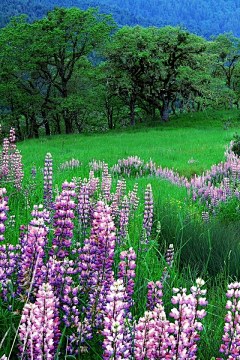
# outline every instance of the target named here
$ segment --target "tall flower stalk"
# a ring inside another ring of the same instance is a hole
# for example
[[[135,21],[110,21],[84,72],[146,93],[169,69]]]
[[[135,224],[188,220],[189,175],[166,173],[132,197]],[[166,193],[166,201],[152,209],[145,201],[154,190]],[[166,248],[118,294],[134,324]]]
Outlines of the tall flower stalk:
[[[52,181],[53,179],[53,171],[52,167],[53,161],[51,153],[47,153],[45,158],[44,169],[44,187],[43,185],[44,191],[43,197],[44,201],[44,205],[47,210],[51,210],[53,205],[53,188],[52,190],[53,185]]]
[[[220,349],[220,353],[224,354],[228,359],[238,359],[240,356],[240,282],[235,282],[228,285],[228,290],[226,295],[228,299],[226,304],[226,308],[228,311],[225,317],[224,334],[222,338],[223,343],[221,345]]]
[[[40,287],[37,293],[35,303],[26,303],[23,309],[19,329],[19,337],[22,345],[19,344],[19,350],[22,356],[24,355],[24,360],[41,359],[47,359],[49,360],[54,359],[61,334],[59,328],[60,321],[58,311],[58,302],[52,290],[51,285],[44,283]]]

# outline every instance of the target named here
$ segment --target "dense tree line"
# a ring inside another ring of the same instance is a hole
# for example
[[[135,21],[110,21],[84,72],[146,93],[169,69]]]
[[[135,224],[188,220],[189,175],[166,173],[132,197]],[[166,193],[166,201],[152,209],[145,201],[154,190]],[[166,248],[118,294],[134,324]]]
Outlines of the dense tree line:
[[[133,125],[137,122],[160,120],[168,122],[170,113],[186,111],[200,111],[207,106],[218,108],[231,108],[239,104],[240,48],[240,40],[231,34],[220,35],[209,41],[179,27],[123,27],[118,29],[111,16],[100,14],[97,9],[91,8],[86,11],[75,8],[55,8],[43,18],[32,23],[27,22],[25,16],[13,18],[9,24],[0,30],[0,89],[1,123],[6,129],[10,126],[15,126],[19,138],[38,136],[43,133],[68,133],[110,128],[125,125]]]
[[[48,10],[51,11],[55,6],[68,8],[75,7],[85,11],[90,7],[99,7],[99,13],[112,14],[114,20],[119,26],[123,26],[127,25],[132,27],[138,25],[145,27],[153,26],[162,27],[168,25],[185,27],[189,31],[205,37],[209,40],[212,35],[233,31],[234,36],[240,37],[240,6],[238,0],[190,0],[151,0],[147,1],[143,0],[46,0],[1,0],[0,7],[0,27],[6,26],[10,17],[23,14],[27,14],[30,22],[34,20],[43,18]]]
[[[15,16],[19,16],[25,13],[28,17],[28,22],[33,22],[34,20],[43,18],[46,15],[47,11],[52,9],[52,6],[42,4],[39,1],[33,2],[30,0],[1,0],[0,3],[0,28],[6,26],[9,22],[11,17]]]
[[[1,0],[0,5],[0,28],[6,26],[9,22],[11,17],[15,16],[19,16],[23,14],[27,15],[27,21],[31,23],[36,20],[41,19],[46,16],[47,11],[52,11],[54,7],[66,7],[64,8],[76,7],[80,9],[85,11],[89,8],[99,8],[99,12],[103,14],[112,14],[115,22],[120,26],[128,25],[131,26],[140,25],[146,27],[155,25],[156,26],[164,26],[166,23],[163,21],[156,21],[139,16],[134,15],[133,13],[127,10],[116,5],[107,4],[101,3],[97,0],[73,0],[69,1],[61,0],[46,1],[44,0],[35,0],[33,3],[32,0]]]

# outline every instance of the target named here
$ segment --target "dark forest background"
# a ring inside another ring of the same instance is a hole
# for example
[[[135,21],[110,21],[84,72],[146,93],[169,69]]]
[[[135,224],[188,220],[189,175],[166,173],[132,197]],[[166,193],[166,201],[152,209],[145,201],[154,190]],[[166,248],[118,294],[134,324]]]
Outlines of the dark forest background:
[[[1,0],[0,5],[0,27],[4,27],[8,22],[10,17],[23,14],[27,14],[30,22],[36,19],[43,18],[48,10],[52,10],[54,6],[63,7],[77,7],[85,11],[90,7],[99,7],[100,13],[111,14],[119,26],[133,26],[138,25],[146,27],[151,26],[162,27],[166,25],[176,26],[180,25],[197,34],[208,38],[212,35],[218,35],[219,33],[232,32],[234,36],[240,37],[240,4],[239,0],[162,0],[85,0]]]

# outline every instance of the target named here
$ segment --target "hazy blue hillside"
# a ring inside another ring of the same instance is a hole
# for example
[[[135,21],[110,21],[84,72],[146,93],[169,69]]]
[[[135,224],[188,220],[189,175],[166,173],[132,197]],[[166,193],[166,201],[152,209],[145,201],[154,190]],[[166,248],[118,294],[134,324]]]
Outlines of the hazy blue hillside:
[[[117,22],[122,25],[128,24],[129,26],[135,25],[136,20],[139,20],[139,24],[143,25],[141,22],[144,17],[146,24],[153,24],[157,26],[161,26],[166,24],[174,26],[180,24],[186,27],[191,31],[208,37],[212,35],[232,31],[234,35],[240,37],[240,0],[149,0],[98,0],[94,1],[70,0],[41,0],[41,4],[48,5],[52,5],[84,7],[88,4],[95,7],[98,3],[100,6],[100,10],[106,12],[110,11]]]
[[[42,2],[38,0],[34,1],[28,0],[0,0],[0,27],[4,27],[9,21],[9,18],[13,16],[18,16],[22,14],[27,14],[28,16],[29,21],[33,21],[33,20],[42,18],[46,13],[48,10],[52,8],[53,7],[48,5],[48,6],[43,4]]]
[[[240,0],[147,0],[52,0],[1,0],[0,5],[0,26],[4,26],[8,18],[13,15],[18,15],[24,13],[28,14],[30,20],[37,19],[43,17],[48,9],[52,9],[54,6],[67,7],[78,7],[85,10],[89,7],[99,7],[100,12],[105,13],[111,13],[116,22],[120,25],[125,25],[134,26],[137,24],[144,26],[163,26],[168,24],[174,26],[181,24],[192,32],[209,37],[209,36],[232,31],[235,36],[240,37]]]
[[[208,36],[212,34],[217,34],[232,31],[236,36],[240,36],[240,0],[155,0],[99,0],[100,2],[113,4],[128,9],[133,12],[134,15],[148,18],[155,21],[159,21],[159,19],[166,21],[168,24],[173,25],[181,23],[188,28],[204,35]]]
[[[28,20],[31,22],[36,19],[42,18],[46,15],[47,11],[52,10],[54,6],[63,7],[77,7],[83,10],[86,10],[90,7],[94,8],[99,7],[99,12],[107,14],[112,14],[114,19],[120,26],[127,25],[131,26],[140,25],[145,27],[150,26],[164,26],[166,23],[163,21],[156,21],[139,16],[135,16],[134,14],[123,8],[122,9],[115,5],[112,6],[107,4],[101,3],[97,0],[69,0],[4,0],[0,0],[0,27],[4,27],[12,16],[18,16],[22,14],[26,14],[28,16]]]

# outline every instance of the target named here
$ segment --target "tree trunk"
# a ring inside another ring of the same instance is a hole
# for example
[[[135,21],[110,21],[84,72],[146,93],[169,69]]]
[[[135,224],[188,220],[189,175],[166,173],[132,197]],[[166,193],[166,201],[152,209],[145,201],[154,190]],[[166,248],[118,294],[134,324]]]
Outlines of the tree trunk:
[[[131,99],[130,104],[130,113],[131,125],[134,126],[135,124],[135,99]]]
[[[54,133],[61,134],[61,129],[60,125],[61,117],[60,118],[59,114],[57,114],[53,116],[54,121],[55,119],[55,123],[56,125],[54,130],[56,132]]]
[[[162,98],[162,102],[163,102],[162,106],[160,110],[161,120],[165,122],[167,122],[169,119],[169,100],[166,95],[163,95]]]
[[[47,136],[50,136],[51,134],[49,123],[48,119],[44,124],[45,128],[45,132]]]
[[[20,126],[19,119],[20,118],[16,118],[16,126],[17,132],[19,139],[23,140],[23,138]]]
[[[33,116],[32,121],[32,125],[33,133],[35,138],[39,138],[39,128],[36,121],[35,116]]]
[[[108,126],[111,131],[113,128],[113,108],[109,103],[108,98],[106,98],[105,101],[105,106],[108,123]]]
[[[46,115],[46,111],[44,108],[41,112],[44,124],[45,129],[45,133],[47,136],[51,135],[50,127],[49,124],[49,120],[48,120]]]
[[[70,118],[70,115],[68,110],[64,110],[63,113],[63,117],[65,125],[65,133],[67,134],[71,134],[73,131],[72,126],[72,122]]]

